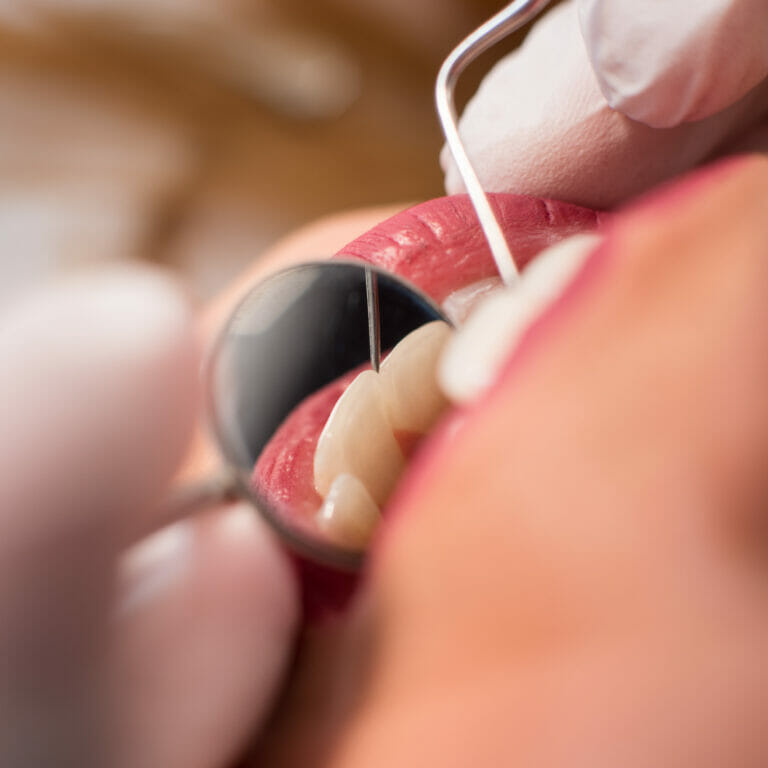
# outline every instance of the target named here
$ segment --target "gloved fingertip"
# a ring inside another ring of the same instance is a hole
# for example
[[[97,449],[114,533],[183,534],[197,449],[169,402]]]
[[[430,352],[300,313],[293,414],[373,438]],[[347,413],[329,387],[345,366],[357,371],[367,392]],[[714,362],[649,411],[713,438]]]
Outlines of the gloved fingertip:
[[[125,558],[111,648],[111,675],[108,695],[118,715],[113,750],[116,765],[210,766],[228,762],[266,721],[292,656],[299,615],[298,592],[295,577],[271,530],[252,507],[242,504],[206,513],[155,534],[129,551]],[[179,697],[180,683],[187,695]]]
[[[768,28],[768,17],[762,0],[705,0],[692,6],[687,0],[657,0],[640,4],[627,0],[578,0],[579,21],[589,57],[601,90],[609,105],[632,119],[655,128],[668,128],[708,117],[734,104],[768,75],[768,52],[764,44]]]
[[[0,462],[0,475],[7,509],[46,508],[65,508],[74,515],[85,515],[102,506],[116,511],[141,506],[154,496],[178,462],[191,431],[198,395],[198,346],[189,305],[172,280],[157,270],[121,267],[70,277],[35,291],[6,308],[0,316],[0,421],[4,426],[6,449]]]

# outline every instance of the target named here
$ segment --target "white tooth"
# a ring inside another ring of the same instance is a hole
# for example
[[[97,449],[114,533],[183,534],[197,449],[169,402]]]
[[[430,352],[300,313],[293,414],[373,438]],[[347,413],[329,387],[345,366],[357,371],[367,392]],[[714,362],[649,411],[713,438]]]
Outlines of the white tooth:
[[[470,402],[483,393],[498,376],[500,369],[529,327],[561,293],[602,238],[595,234],[580,234],[559,242],[542,252],[523,272],[517,284],[502,291],[492,293],[481,303],[447,345],[438,365],[438,380],[442,389],[451,400],[457,403]]]
[[[356,476],[345,473],[338,476],[333,482],[317,515],[318,527],[334,542],[348,549],[365,549],[381,517],[379,508],[364,486]]]
[[[409,334],[398,343],[382,363],[379,378],[386,408],[393,429],[424,435],[432,426],[449,402],[438,386],[436,372],[439,356],[451,333],[450,325],[442,321],[435,321],[422,326]]]
[[[504,287],[500,277],[490,277],[470,284],[451,293],[444,301],[442,305],[443,310],[455,327],[464,323],[474,308],[490,293]]]
[[[337,402],[319,438],[314,459],[314,480],[316,489],[323,498],[329,493],[332,483],[338,475],[345,473],[353,474],[360,480],[378,505],[383,505],[396,482],[404,466],[404,458],[392,430],[384,405],[378,375],[372,371],[364,371],[356,377]]]

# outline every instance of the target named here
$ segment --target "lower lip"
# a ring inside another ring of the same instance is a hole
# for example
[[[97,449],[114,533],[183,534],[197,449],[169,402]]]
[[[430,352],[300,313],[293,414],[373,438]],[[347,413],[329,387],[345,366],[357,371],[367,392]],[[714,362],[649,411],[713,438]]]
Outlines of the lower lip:
[[[361,236],[340,251],[337,256],[364,260],[407,279],[441,304],[456,291],[474,283],[497,276],[497,271],[468,197],[463,195],[429,201],[396,215]],[[315,536],[314,518],[321,501],[313,484],[313,460],[318,437],[334,405],[357,372],[351,372],[304,400],[284,422],[261,455],[255,467],[252,480],[261,497],[271,501],[275,510],[299,529]],[[518,266],[522,268],[546,247],[573,234],[598,229],[604,215],[574,205],[515,195],[491,195],[491,201],[504,230]],[[344,610],[357,582],[354,575],[339,572],[296,558],[303,589],[306,620],[315,620]]]

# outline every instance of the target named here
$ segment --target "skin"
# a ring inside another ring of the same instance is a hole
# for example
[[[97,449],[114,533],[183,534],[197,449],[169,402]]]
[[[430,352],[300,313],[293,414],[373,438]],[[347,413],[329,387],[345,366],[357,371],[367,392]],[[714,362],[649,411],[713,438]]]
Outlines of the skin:
[[[710,170],[623,214],[565,296],[530,330],[492,394],[462,414],[455,434],[438,436],[401,488],[354,609],[340,622],[305,632],[289,684],[251,764],[285,766],[469,765],[572,766],[762,766],[768,753],[764,715],[768,701],[764,659],[768,630],[762,541],[766,488],[764,458],[768,449],[766,260],[768,249],[768,160],[752,158]]]

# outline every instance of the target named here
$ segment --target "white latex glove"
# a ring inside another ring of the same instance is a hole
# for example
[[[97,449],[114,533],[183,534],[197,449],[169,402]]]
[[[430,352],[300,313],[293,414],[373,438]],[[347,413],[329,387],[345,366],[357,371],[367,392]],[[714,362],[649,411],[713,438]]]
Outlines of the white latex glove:
[[[251,509],[223,509],[167,529],[130,548],[138,530],[151,530],[151,512],[183,454],[195,415],[199,361],[190,313],[172,285],[155,272],[127,270],[74,278],[17,302],[0,311],[0,599],[0,764],[5,768],[56,766],[60,768],[219,768],[231,761],[266,712],[288,655],[297,611],[294,583],[280,552]]]
[[[568,0],[535,24],[522,46],[492,69],[461,119],[461,133],[483,184],[488,191],[505,191],[553,197],[598,208],[611,206],[718,155],[747,150],[768,151],[768,4],[763,0],[646,0]],[[448,193],[463,191],[463,186],[446,149],[442,155]]]

